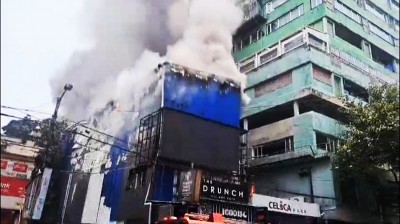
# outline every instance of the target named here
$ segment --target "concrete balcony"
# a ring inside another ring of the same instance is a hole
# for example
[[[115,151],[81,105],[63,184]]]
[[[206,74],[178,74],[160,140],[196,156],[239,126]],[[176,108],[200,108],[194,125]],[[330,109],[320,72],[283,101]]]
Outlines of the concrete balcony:
[[[325,133],[330,136],[339,136],[344,129],[344,127],[335,120],[322,114],[311,111],[302,114],[254,129],[249,131],[248,141],[249,149],[250,161],[249,165],[252,167],[261,166],[272,166],[283,162],[288,163],[292,163],[296,161],[309,159],[309,160],[322,157],[329,156],[330,152],[317,147],[316,136],[315,132]],[[274,146],[272,151],[269,144],[279,141],[285,141],[281,148]]]

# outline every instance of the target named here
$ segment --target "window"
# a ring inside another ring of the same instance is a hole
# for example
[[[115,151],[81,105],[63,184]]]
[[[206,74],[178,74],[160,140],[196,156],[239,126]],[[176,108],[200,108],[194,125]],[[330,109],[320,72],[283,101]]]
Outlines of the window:
[[[331,72],[320,67],[313,65],[312,67],[313,73],[313,77],[314,79],[324,83],[331,86]]]
[[[397,20],[393,18],[394,24],[394,29],[397,31],[399,31],[399,20]]]
[[[243,65],[241,62],[240,69],[239,68],[240,72],[244,73],[249,71],[254,68],[255,68],[255,62],[254,58],[248,61],[243,63]]]
[[[266,5],[266,13],[268,14],[272,12],[273,10],[274,12],[274,9],[280,6],[289,0],[273,0],[269,2]]]
[[[387,69],[393,72],[395,71],[393,64],[393,62],[395,58],[391,55],[383,50],[376,46],[371,44],[371,51],[372,59],[376,62],[380,64]]]
[[[392,8],[396,10],[399,10],[399,2],[396,2],[396,0],[389,0],[389,3]]]
[[[361,24],[361,16],[359,14],[348,7],[341,2],[339,1],[335,1],[335,9],[336,9],[341,12],[348,17],[353,20],[360,24]]]
[[[274,77],[262,83],[255,87],[255,97],[259,97],[268,93],[275,91],[291,84],[292,84],[292,75],[291,71],[289,72],[287,72]]]
[[[328,35],[332,37],[334,37],[335,33],[334,32],[335,28],[334,27],[334,23],[331,21],[329,21],[327,22],[328,26]]]
[[[324,150],[330,152],[335,152],[339,146],[340,142],[340,141],[338,138],[326,135],[319,132],[315,132],[316,136],[316,140],[317,148],[321,150]]]
[[[275,49],[271,50],[264,54],[260,56],[260,60],[259,58],[260,64],[263,64],[270,61],[275,58],[278,54],[278,51],[276,47]]]
[[[304,43],[303,36],[301,33],[300,35],[299,35],[295,38],[283,44],[283,49],[285,53],[296,48],[296,47],[300,46]]]
[[[394,42],[392,36],[377,26],[373,24],[370,21],[369,23],[369,27],[370,31],[382,39],[388,42],[393,45],[394,45]]]
[[[367,1],[366,0],[365,9],[373,14],[377,17],[386,22],[385,15],[385,13],[379,8],[373,4],[369,1]]]
[[[365,88],[362,87],[351,81],[345,79],[343,80],[344,94],[346,95],[350,95],[350,96],[358,98],[366,102],[368,102],[368,93]]]
[[[324,41],[323,41],[311,34],[309,34],[309,40],[308,38],[309,44],[322,50],[325,50],[325,45]]]
[[[341,39],[356,47],[360,49],[362,49],[362,44],[363,38],[349,29],[350,27],[343,26],[342,24],[335,24],[335,35]]]
[[[295,8],[289,12],[283,15],[269,24],[267,24],[267,29],[268,31],[268,26],[271,26],[270,30],[272,32],[281,27],[294,20],[304,14],[304,8],[303,4]],[[268,32],[267,33],[268,35]]]
[[[129,171],[128,180],[127,178],[126,190],[137,189],[139,185],[140,186],[145,186],[146,173],[145,170],[141,169],[132,169]]]
[[[322,0],[311,0],[311,7],[312,9],[321,4],[322,4]]]
[[[265,144],[253,147],[253,153],[252,158],[260,158],[265,157],[282,154],[289,152],[294,151],[294,147],[293,136],[292,136],[285,138],[270,142],[269,142]]]

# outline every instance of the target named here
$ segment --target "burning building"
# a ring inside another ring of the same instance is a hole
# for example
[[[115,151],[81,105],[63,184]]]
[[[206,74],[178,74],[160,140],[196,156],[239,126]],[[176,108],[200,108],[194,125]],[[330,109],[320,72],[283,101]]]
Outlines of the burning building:
[[[220,200],[246,204],[249,200],[249,187],[245,179],[238,175],[233,178],[232,173],[241,174],[243,170],[239,163],[241,158],[240,139],[241,88],[237,82],[174,64],[164,63],[154,70],[155,82],[150,86],[148,94],[154,98],[145,113],[139,113],[133,121],[128,131],[120,136],[106,136],[102,133],[96,133],[96,129],[86,126],[76,129],[70,139],[66,141],[64,148],[67,160],[66,172],[52,171],[52,175],[58,176],[58,183],[52,186],[63,186],[58,189],[59,199],[50,206],[44,206],[42,214],[49,214],[49,209],[58,206],[58,218],[67,223],[98,223],[102,220],[116,221],[127,220],[137,223],[155,221],[169,209],[169,216],[177,212],[183,202],[196,205],[197,212],[204,201]],[[117,109],[111,102],[106,109],[91,118],[92,127],[96,127],[99,118]],[[192,181],[188,187],[187,179]],[[209,191],[200,190],[207,187]],[[228,191],[229,195],[221,194]],[[52,185],[50,182],[49,193]]]

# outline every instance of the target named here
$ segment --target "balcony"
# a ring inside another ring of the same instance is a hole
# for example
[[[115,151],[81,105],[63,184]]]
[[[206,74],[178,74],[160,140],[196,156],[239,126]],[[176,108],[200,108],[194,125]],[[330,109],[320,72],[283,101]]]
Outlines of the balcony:
[[[338,146],[337,138],[343,130],[343,126],[334,119],[313,111],[306,112],[302,111],[300,115],[279,121],[274,123],[259,127],[249,131],[248,141],[249,145],[249,164],[251,167],[264,166],[273,166],[284,163],[292,163],[298,161],[310,160],[327,156]]]

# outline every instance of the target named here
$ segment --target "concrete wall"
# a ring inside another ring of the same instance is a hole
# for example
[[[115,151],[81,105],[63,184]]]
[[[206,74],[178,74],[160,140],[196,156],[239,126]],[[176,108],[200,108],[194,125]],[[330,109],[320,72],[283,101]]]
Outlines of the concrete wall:
[[[330,159],[323,159],[325,160],[320,160],[296,165],[272,168],[267,170],[261,170],[255,175],[254,180],[256,193],[269,195],[275,197],[286,198],[304,195],[307,202],[311,202],[310,192],[309,176],[301,177],[298,173],[302,167],[312,167],[312,182],[314,195],[320,197],[315,197],[315,203],[319,204],[323,207],[328,207],[336,205],[335,199],[335,195]]]

